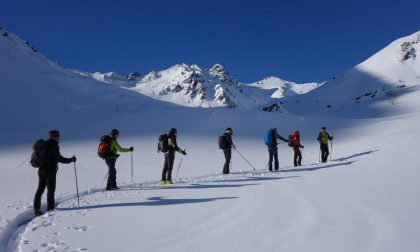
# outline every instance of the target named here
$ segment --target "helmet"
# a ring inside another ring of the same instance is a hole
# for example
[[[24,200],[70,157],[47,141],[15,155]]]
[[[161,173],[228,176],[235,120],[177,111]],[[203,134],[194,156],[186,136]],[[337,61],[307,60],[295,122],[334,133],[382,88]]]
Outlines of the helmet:
[[[177,129],[175,128],[171,128],[170,132],[169,130],[169,135],[175,135],[173,134],[177,133]]]
[[[50,130],[49,133],[49,137],[52,138],[56,138],[60,137],[60,132],[57,130]]]
[[[112,129],[111,134],[111,136],[115,137],[115,136],[119,135],[119,130],[117,129]]]
[[[226,130],[226,134],[227,133],[231,135],[233,135],[233,131],[232,128],[228,127]]]

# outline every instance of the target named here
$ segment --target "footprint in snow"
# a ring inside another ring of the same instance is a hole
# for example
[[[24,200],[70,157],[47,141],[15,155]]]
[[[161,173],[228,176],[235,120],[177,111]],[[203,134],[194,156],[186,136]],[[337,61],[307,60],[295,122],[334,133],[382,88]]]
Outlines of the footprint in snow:
[[[72,226],[64,228],[69,231],[73,231],[84,232],[88,231],[88,229],[92,228],[89,226],[80,226],[82,227],[75,226]]]

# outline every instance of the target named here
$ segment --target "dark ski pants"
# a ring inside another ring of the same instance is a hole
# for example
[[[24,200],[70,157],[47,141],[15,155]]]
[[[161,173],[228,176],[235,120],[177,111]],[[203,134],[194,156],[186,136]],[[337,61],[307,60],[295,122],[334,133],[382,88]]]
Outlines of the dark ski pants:
[[[279,168],[278,155],[278,151],[277,147],[273,147],[269,146],[268,148],[269,158],[269,170],[272,171],[272,164],[274,158],[274,165],[276,172]]]
[[[226,149],[225,151],[224,149],[225,162],[223,168],[223,174],[228,174],[230,173],[229,164],[230,166],[231,156],[232,154],[231,149]]]
[[[54,197],[56,186],[56,175],[57,171],[48,171],[43,169],[39,169],[38,171],[39,181],[37,190],[35,194],[34,201],[34,210],[40,210],[41,205],[41,201],[42,195],[45,190],[46,187],[47,189],[47,204],[48,202],[47,210],[49,211],[54,210],[55,206],[55,201]]]
[[[172,181],[172,174],[173,166],[175,158],[175,152],[171,151],[167,152],[169,153],[165,153],[165,158],[164,165],[162,173],[162,177],[161,181]]]
[[[302,155],[299,147],[294,147],[294,164],[295,168],[297,166],[301,166]]]
[[[321,155],[321,159],[323,163],[327,162],[329,154],[328,142],[327,144],[321,143],[320,145]]]
[[[108,167],[109,173],[108,172],[108,177],[106,189],[112,189],[116,187],[117,187],[116,178],[116,176],[117,172],[115,167],[116,161],[118,159],[113,158],[111,159],[105,159],[105,161]]]

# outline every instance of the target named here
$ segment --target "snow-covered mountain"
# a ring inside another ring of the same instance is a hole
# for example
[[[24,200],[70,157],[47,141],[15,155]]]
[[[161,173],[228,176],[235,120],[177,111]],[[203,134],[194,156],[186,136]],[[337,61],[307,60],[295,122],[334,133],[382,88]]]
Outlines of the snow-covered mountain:
[[[323,85],[319,83],[311,83],[299,84],[281,79],[276,77],[271,76],[260,81],[253,83],[249,84],[249,86],[257,87],[263,89],[272,89],[276,90],[271,97],[274,98],[280,98],[302,94],[307,93]]]
[[[113,116],[152,107],[173,107],[174,105],[154,100],[144,95],[120,88],[105,84],[91,78],[85,77],[62,68],[42,55],[28,42],[23,40],[16,35],[5,30],[0,30],[0,113],[4,120],[0,126],[0,130],[13,130],[23,136],[29,137],[31,133],[27,131],[27,122],[30,121],[33,129],[49,127],[58,127],[74,123],[84,123],[88,121],[106,117],[111,119]]]
[[[153,71],[140,78],[138,73],[134,79],[131,74],[126,76],[118,75],[113,72],[104,74],[98,73],[89,73],[77,72],[83,75],[88,76],[107,83],[128,88],[131,90],[144,94],[159,100],[169,101],[181,105],[191,107],[218,107],[222,106],[233,107],[242,107],[249,108],[260,107],[268,103],[272,103],[283,97],[306,93],[318,87],[318,83],[298,84],[274,77],[270,77],[254,83],[248,84],[241,83],[231,76],[227,70],[220,64],[216,64],[208,70],[195,65],[178,64],[168,69],[159,72]]]
[[[115,72],[102,73],[98,72],[93,73],[85,72],[78,70],[72,70],[73,72],[81,75],[87,77],[95,79],[99,81],[118,86],[123,87],[127,87],[127,88],[135,86],[137,82],[141,80],[141,76],[140,73],[136,72],[131,73],[126,75],[120,75]]]
[[[400,96],[420,88],[420,59],[418,55],[420,52],[420,31],[409,36],[398,39],[393,42],[363,62],[354,67],[334,76],[319,88],[305,95],[295,98],[286,98],[283,104],[286,109],[291,112],[302,113],[311,113],[315,111],[321,111],[343,113],[345,114],[355,106],[359,112],[368,109],[375,109],[379,114],[386,111],[393,110],[392,106],[398,101]],[[302,106],[295,106],[299,102]]]

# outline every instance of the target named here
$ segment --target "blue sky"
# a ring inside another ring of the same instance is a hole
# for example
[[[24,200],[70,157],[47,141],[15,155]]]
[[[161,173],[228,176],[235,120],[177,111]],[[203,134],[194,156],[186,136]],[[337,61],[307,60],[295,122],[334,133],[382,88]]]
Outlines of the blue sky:
[[[174,0],[170,1],[156,0],[152,1],[104,0],[64,0],[60,1],[46,0],[29,1],[13,0],[3,0],[0,4],[0,25],[32,43],[40,51],[49,58],[60,63],[64,68],[74,68],[87,71],[115,71],[121,73],[137,71],[143,74],[151,70],[163,70],[177,63],[196,64],[209,69],[214,63],[223,64],[232,75],[242,82],[252,82],[271,75],[297,82],[322,81],[328,79],[334,74],[361,62],[397,38],[408,35],[420,30],[420,1],[357,1],[267,1],[227,1],[214,0],[210,1]]]

